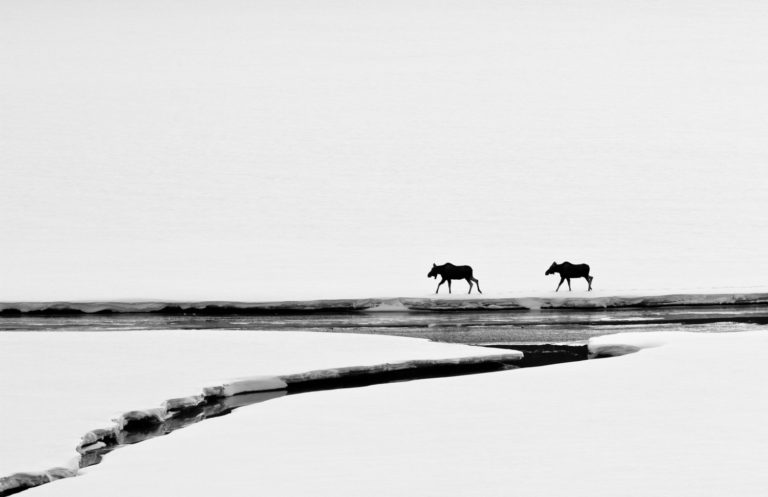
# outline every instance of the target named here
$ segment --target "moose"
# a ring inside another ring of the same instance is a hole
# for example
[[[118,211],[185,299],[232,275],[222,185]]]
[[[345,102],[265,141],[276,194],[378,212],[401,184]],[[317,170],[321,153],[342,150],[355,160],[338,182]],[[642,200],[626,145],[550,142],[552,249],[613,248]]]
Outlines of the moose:
[[[430,271],[427,276],[432,277],[436,279],[438,275],[442,278],[440,283],[437,285],[436,294],[438,293],[441,285],[447,281],[448,283],[449,293],[451,293],[451,280],[462,279],[466,280],[469,285],[469,293],[471,294],[473,283],[477,284],[477,291],[482,294],[479,285],[479,281],[473,277],[473,269],[469,266],[457,266],[450,263],[446,263],[440,266],[433,263],[432,269]]]
[[[554,262],[545,273],[545,275],[550,275],[556,273],[560,275],[561,279],[556,289],[556,293],[558,291],[563,282],[567,280],[569,291],[571,291],[571,278],[585,278],[588,283],[588,291],[592,290],[591,284],[593,280],[593,277],[589,275],[590,269],[589,265],[585,264],[572,264],[567,261],[561,264]]]

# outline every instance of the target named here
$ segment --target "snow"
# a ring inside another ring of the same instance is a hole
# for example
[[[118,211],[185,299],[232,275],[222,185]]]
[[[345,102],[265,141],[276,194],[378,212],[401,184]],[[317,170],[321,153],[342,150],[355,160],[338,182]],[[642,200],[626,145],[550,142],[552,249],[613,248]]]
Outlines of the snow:
[[[94,313],[105,312],[128,313],[159,312],[173,313],[182,311],[221,312],[235,314],[239,312],[296,311],[338,311],[401,312],[411,310],[477,310],[561,308],[565,309],[641,307],[768,304],[768,291],[752,289],[721,294],[714,289],[701,293],[690,293],[666,294],[660,290],[647,292],[630,292],[620,295],[613,295],[607,292],[567,292],[537,296],[463,295],[459,294],[437,295],[426,297],[373,298],[302,301],[255,302],[219,301],[193,302],[0,302],[0,311],[17,311],[21,313],[45,313],[68,312]]]
[[[281,311],[286,310],[313,311],[320,310],[324,311],[333,310],[345,311],[364,310],[372,307],[381,302],[377,299],[331,299],[325,300],[262,302],[216,301],[189,302],[177,301],[154,302],[146,301],[98,301],[94,302],[82,301],[72,301],[46,302],[40,301],[18,302],[0,302],[0,311],[7,310],[17,311],[22,313],[37,312],[53,313],[62,311],[67,312],[94,313],[107,312],[126,313],[169,312],[211,310],[221,312],[236,313],[241,310],[264,311]]]
[[[174,331],[149,330],[128,333],[90,332],[0,333],[0,396],[4,399],[0,413],[0,478],[18,472],[37,472],[56,467],[73,468],[77,465],[75,449],[84,435],[92,430],[108,428],[121,421],[120,415],[132,411],[161,415],[169,400],[175,406],[191,402],[206,390],[208,394],[229,395],[247,391],[283,388],[291,375],[338,374],[339,368],[355,366],[377,366],[394,362],[495,356],[498,350],[382,336],[291,332],[210,331],[190,330]]]
[[[656,295],[652,293],[636,295],[602,295],[583,292],[572,296],[568,293],[551,296],[532,297],[490,298],[486,297],[464,298],[459,297],[447,298],[407,298],[399,299],[404,306],[413,310],[482,310],[505,309],[589,309],[635,307],[692,306],[708,305],[761,304],[768,303],[768,293],[715,293]]]
[[[276,496],[317,495],[339,496],[444,495],[617,496],[677,495],[696,496],[762,496],[768,482],[763,466],[768,452],[768,427],[763,421],[768,404],[762,388],[768,378],[763,351],[768,345],[768,334],[762,331],[735,334],[633,333],[594,338],[589,345],[593,353],[621,347],[634,347],[641,351],[621,357],[502,372],[294,395],[253,406],[114,453],[103,464],[83,470],[84,474],[32,490],[38,495],[211,495],[252,495],[253,491]]]
[[[472,2],[303,0],[178,0],[122,2],[2,0],[0,7],[0,224],[3,228],[0,301],[17,303],[82,302],[89,313],[111,308],[152,310],[164,302],[253,302],[410,296],[391,305],[464,308],[475,306],[608,306],[623,302],[693,303],[689,296],[731,304],[735,295],[766,291],[768,116],[768,7],[760,1],[659,2],[482,0]],[[240,494],[257,487],[271,494],[382,495],[476,494],[755,495],[768,483],[758,465],[768,444],[762,424],[763,335],[747,333],[736,338],[664,336],[658,346],[625,357],[512,372],[292,396],[254,406],[112,454],[104,464],[33,492],[79,494]],[[470,351],[397,338],[186,331],[120,334],[0,334],[0,474],[68,465],[79,437],[128,411],[159,408],[169,398],[184,402],[207,387],[254,388],[252,378]],[[471,264],[485,294],[476,300],[455,296],[430,299],[436,283],[425,276],[433,263]],[[557,280],[543,274],[552,261],[591,264],[595,291],[553,295]],[[627,342],[594,342],[595,355],[635,350],[648,344],[626,336]]]

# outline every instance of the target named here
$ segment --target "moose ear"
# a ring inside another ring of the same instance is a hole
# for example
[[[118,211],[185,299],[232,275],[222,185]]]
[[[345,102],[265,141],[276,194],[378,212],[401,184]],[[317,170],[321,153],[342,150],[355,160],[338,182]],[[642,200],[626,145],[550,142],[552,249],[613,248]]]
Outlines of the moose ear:
[[[552,261],[554,262],[551,264],[556,265],[556,261]]]
[[[436,267],[436,265],[437,264],[433,263],[433,267]]]

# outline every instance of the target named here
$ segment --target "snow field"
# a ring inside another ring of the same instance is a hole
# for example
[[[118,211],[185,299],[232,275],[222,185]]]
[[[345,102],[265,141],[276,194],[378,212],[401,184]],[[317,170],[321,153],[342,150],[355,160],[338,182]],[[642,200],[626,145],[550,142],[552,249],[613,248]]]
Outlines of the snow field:
[[[79,457],[75,450],[81,437],[93,430],[111,428],[113,420],[119,424],[126,412],[155,413],[161,417],[167,408],[195,402],[201,391],[229,395],[244,391],[279,388],[286,383],[275,377],[317,370],[337,370],[351,365],[368,366],[417,360],[424,361],[498,355],[497,350],[381,336],[283,332],[209,331],[205,330],[154,331],[124,333],[54,333],[0,333],[0,393],[4,400],[0,415],[0,476],[7,476],[19,472],[40,472],[57,467],[76,470]],[[164,402],[174,398],[170,405]]]
[[[675,332],[612,335],[591,340],[589,349],[597,354],[608,349],[634,347],[642,351],[622,357],[487,374],[446,378],[291,396],[234,413],[111,455],[108,464],[85,470],[83,475],[36,489],[39,495],[132,495],[174,493],[189,495],[251,495],[255,489],[268,495],[288,496],[309,495],[451,495],[616,496],[680,495],[693,496],[763,496],[768,480],[762,466],[768,451],[768,428],[762,419],[768,405],[762,388],[768,376],[762,352],[768,345],[768,334],[761,332],[698,335]]]

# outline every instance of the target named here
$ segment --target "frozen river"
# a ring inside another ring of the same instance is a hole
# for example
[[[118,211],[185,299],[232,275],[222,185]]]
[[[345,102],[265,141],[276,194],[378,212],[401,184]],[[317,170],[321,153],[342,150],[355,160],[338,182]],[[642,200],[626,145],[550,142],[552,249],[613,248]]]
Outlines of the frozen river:
[[[768,306],[760,305],[672,307],[587,310],[577,309],[518,310],[422,312],[414,311],[370,312],[363,311],[341,312],[207,315],[176,315],[144,313],[88,314],[49,316],[7,316],[0,318],[0,331],[32,332],[41,331],[110,331],[192,329],[308,331],[375,334],[424,338],[436,341],[468,344],[489,343],[539,343],[584,342],[590,337],[628,331],[649,331],[680,330],[700,332],[742,331],[763,328],[768,322]]]

